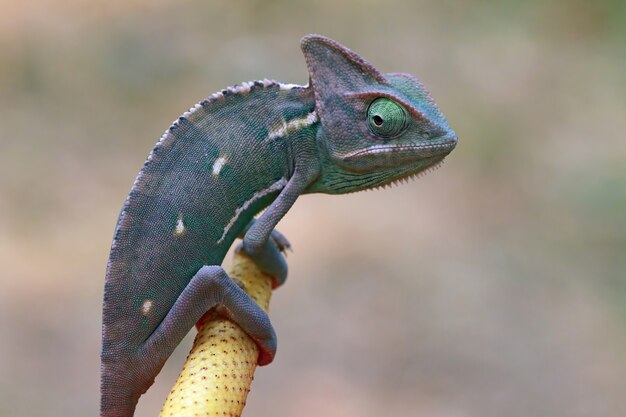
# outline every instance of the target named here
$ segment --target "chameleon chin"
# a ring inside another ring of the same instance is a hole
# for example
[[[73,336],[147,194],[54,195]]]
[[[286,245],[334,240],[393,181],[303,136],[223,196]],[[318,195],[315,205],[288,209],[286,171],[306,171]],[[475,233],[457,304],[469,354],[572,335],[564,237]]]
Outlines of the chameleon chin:
[[[270,364],[276,352],[276,336],[266,313],[228,277],[220,265],[234,239],[243,237],[242,248],[263,271],[274,277],[274,288],[284,283],[288,268],[281,253],[290,243],[273,229],[302,193],[341,194],[379,187],[411,177],[439,164],[458,142],[455,134],[423,85],[409,74],[380,72],[355,53],[331,39],[316,34],[303,37],[301,46],[309,73],[309,85],[302,86],[266,80],[247,82],[219,91],[189,109],[163,134],[139,173],[122,208],[116,228],[107,267],[104,300],[101,362],[101,417],[132,417],[139,398],[149,387],[176,346],[206,311],[217,306],[259,345],[259,365]],[[254,216],[267,207],[256,222]]]

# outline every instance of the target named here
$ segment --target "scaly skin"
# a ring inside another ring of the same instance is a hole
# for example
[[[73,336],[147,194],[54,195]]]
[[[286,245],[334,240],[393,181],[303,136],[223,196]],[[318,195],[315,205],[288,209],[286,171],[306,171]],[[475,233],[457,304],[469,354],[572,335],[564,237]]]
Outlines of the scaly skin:
[[[279,251],[289,243],[273,229],[301,194],[316,192],[339,194],[377,187],[409,177],[438,164],[456,145],[457,138],[423,86],[407,74],[382,74],[355,53],[329,39],[314,34],[303,38],[301,46],[309,69],[309,86],[285,85],[268,80],[231,87],[194,106],[169,128],[148,158],[134,184],[120,214],[107,269],[104,300],[101,381],[101,417],[132,417],[138,399],[150,385],[177,344],[206,311],[214,307],[237,323],[259,345],[259,365],[270,364],[276,351],[276,337],[266,314],[229,278],[219,265],[236,237],[243,235],[242,248],[262,270],[275,277],[274,287],[284,283],[288,269]],[[267,210],[254,222],[253,217],[267,206]]]
[[[191,350],[177,380],[169,394],[161,410],[160,417],[169,417],[226,416],[231,417],[240,416],[245,405],[257,364],[258,347],[238,325],[217,315],[214,311],[210,311],[197,323],[198,331]],[[267,312],[271,294],[271,278],[261,272],[255,264],[244,254],[239,253],[235,255],[228,274],[243,287],[248,295]]]

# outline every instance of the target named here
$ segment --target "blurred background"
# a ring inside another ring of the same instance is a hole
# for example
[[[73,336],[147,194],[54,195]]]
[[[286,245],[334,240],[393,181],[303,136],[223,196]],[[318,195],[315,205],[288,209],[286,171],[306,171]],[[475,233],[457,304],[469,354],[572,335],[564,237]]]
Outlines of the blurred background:
[[[97,415],[101,301],[105,266],[118,210],[147,154],[170,122],[197,101],[228,85],[264,77],[305,85],[308,75],[298,46],[301,35],[316,32],[338,39],[384,72],[401,71],[415,74],[427,85],[461,140],[443,168],[417,181],[388,190],[342,196],[315,195],[302,197],[280,225],[296,250],[289,255],[290,279],[273,297],[271,316],[279,337],[279,352],[274,365],[258,370],[244,416],[424,416],[435,417],[626,416],[626,19],[626,3],[620,0],[586,1],[290,1],[46,0],[31,2],[2,0],[0,30],[0,417]],[[192,342],[189,336],[165,367],[153,388],[141,399],[136,416],[156,416]]]

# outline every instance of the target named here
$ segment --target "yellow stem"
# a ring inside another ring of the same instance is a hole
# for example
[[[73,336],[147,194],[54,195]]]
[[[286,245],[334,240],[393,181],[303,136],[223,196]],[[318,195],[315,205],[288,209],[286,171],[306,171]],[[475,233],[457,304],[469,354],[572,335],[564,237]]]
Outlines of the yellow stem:
[[[257,364],[258,354],[258,347],[241,329],[238,325],[209,311],[198,323],[198,332],[184,366],[175,384],[169,394],[160,413],[159,417],[191,417],[204,416],[239,417],[243,410]],[[229,272],[230,277],[243,287],[246,292],[267,312],[271,293],[271,278],[260,271],[248,257],[242,254],[236,254]]]

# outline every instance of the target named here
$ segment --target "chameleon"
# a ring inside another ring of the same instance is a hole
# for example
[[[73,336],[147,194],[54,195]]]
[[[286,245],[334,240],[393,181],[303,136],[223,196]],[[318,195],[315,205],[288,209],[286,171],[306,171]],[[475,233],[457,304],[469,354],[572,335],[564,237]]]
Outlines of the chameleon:
[[[262,271],[273,277],[273,288],[284,284],[288,268],[282,252],[291,247],[287,239],[274,228],[300,195],[311,193],[343,194],[386,186],[415,176],[438,166],[457,144],[457,136],[427,90],[416,78],[404,73],[382,73],[357,54],[335,41],[320,35],[307,35],[300,40],[309,75],[308,85],[285,84],[269,80],[246,82],[218,91],[189,109],[165,131],[142,167],[124,203],[116,226],[106,271],[103,306],[100,417],[132,417],[140,396],[151,386],[168,357],[197,321],[210,309],[236,322],[259,346],[259,365],[271,364],[277,348],[276,334],[266,313],[226,273],[220,265],[236,238],[242,239],[235,249],[248,255]]]

